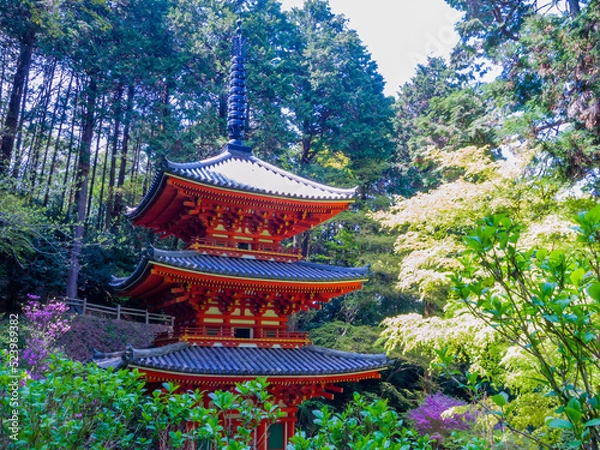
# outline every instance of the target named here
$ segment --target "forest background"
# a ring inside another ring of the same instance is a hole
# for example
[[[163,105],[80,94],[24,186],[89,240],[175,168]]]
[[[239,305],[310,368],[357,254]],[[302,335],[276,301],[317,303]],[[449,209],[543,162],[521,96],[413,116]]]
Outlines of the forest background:
[[[124,303],[109,290],[110,277],[130,274],[148,244],[173,249],[182,245],[172,238],[160,240],[146,231],[131,227],[123,213],[140,201],[165,157],[175,161],[199,160],[217,154],[226,142],[226,86],[236,18],[241,15],[247,43],[249,106],[247,141],[258,156],[290,171],[339,187],[358,186],[358,199],[349,211],[301,237],[302,252],[309,260],[347,266],[370,264],[373,274],[363,290],[337,299],[320,310],[296,316],[296,327],[310,331],[314,344],[346,350],[373,352],[384,320],[388,350],[402,353],[380,384],[365,387],[403,411],[414,406],[422,393],[449,386],[431,372],[435,342],[461,339],[456,304],[448,299],[453,285],[448,275],[462,267],[456,257],[466,248],[462,237],[486,215],[507,214],[520,223],[523,245],[576,246],[570,218],[579,211],[591,209],[599,196],[600,130],[600,9],[597,1],[446,1],[464,15],[456,25],[461,39],[449,60],[431,57],[393,97],[383,95],[384,81],[364,45],[342,16],[332,14],[325,0],[307,0],[303,7],[284,12],[276,0],[231,1],[203,0],[66,0],[60,1],[0,0],[0,177],[0,310],[15,312],[30,295],[79,297],[95,303]]]

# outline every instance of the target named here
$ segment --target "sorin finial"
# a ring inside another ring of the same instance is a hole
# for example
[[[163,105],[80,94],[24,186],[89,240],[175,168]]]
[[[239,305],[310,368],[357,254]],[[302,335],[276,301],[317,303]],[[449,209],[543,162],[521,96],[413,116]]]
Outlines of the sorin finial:
[[[231,61],[228,100],[227,129],[230,143],[237,145],[243,145],[242,142],[245,136],[247,99],[246,94],[245,50],[241,27],[242,21],[238,18],[236,34],[233,40],[233,53]]]

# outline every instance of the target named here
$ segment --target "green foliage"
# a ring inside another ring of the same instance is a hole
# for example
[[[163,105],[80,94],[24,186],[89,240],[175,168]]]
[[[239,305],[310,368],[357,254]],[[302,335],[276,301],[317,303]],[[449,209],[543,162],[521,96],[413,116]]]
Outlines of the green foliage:
[[[0,442],[3,448],[17,448],[42,449],[55,448],[76,449],[87,448],[92,449],[119,448],[154,449],[164,445],[172,449],[183,448],[188,440],[200,443],[210,443],[214,448],[233,449],[251,448],[252,434],[261,420],[272,423],[280,416],[279,410],[266,392],[267,384],[261,378],[238,386],[234,392],[217,392],[209,394],[211,407],[202,407],[202,394],[197,391],[181,393],[174,384],[166,383],[161,390],[146,392],[143,382],[136,371],[123,370],[115,372],[92,365],[87,366],[58,357],[53,359],[45,378],[21,380],[22,387],[19,391],[19,431],[17,441],[13,440],[5,422],[0,431]],[[3,363],[0,373],[3,388],[0,392],[2,411],[12,411],[10,394],[6,388],[12,380],[9,368]],[[227,418],[236,413],[238,421],[234,422]],[[195,428],[187,424],[198,424]]]
[[[148,245],[150,234],[147,230],[135,228],[128,222],[120,222],[109,231],[99,232],[92,230],[87,236],[82,255],[82,261],[81,275],[83,279],[81,289],[81,297],[86,298],[91,302],[102,303],[106,301],[109,296],[109,284],[114,276],[125,276],[131,273],[132,269],[139,263],[140,255]]]
[[[404,293],[413,294],[425,303],[426,314],[432,314],[441,311],[447,298],[449,287],[447,275],[456,265],[455,256],[463,246],[460,237],[468,226],[483,214],[511,209],[527,201],[533,204],[547,200],[531,195],[533,186],[525,184],[518,178],[522,175],[526,157],[515,163],[496,159],[485,147],[467,147],[458,149],[446,148],[442,150],[432,149],[420,159],[420,165],[429,175],[444,183],[428,192],[422,192],[410,198],[400,198],[390,210],[376,213],[372,216],[399,233],[394,249],[400,260],[400,275],[398,286]]]
[[[396,234],[383,227],[370,216],[368,202],[360,202],[360,207],[343,213],[310,233],[310,259],[317,262],[354,267],[368,265],[371,270],[369,278],[362,290],[334,299],[319,312],[305,316],[304,327],[312,328],[331,321],[339,320],[355,326],[363,325],[376,326],[387,316],[401,312],[414,310],[415,306],[409,298],[396,290],[394,285],[398,276],[399,259],[393,252]]]
[[[586,179],[598,166],[597,149],[600,141],[597,126],[600,115],[598,104],[599,80],[596,70],[600,56],[598,42],[599,9],[597,0],[577,0],[555,1],[542,6],[532,1],[481,1],[447,0],[448,4],[465,14],[457,26],[461,40],[453,55],[454,63],[462,69],[475,75],[485,72],[491,65],[503,68],[488,99],[502,112],[506,128],[499,132],[511,140],[515,138],[541,148],[547,155],[537,167],[548,174],[559,175],[563,182],[570,183],[575,179]],[[591,189],[597,190],[596,181],[587,179]]]
[[[8,309],[15,309],[17,299],[23,299],[27,293],[47,294],[63,284],[62,275],[66,266],[66,259],[63,246],[64,231],[61,226],[47,217],[46,210],[30,203],[27,198],[14,193],[14,185],[11,180],[3,179],[0,183],[0,287],[0,298],[6,302]]]
[[[521,349],[533,362],[538,373],[536,380],[540,390],[545,391],[554,398],[559,407],[556,411],[556,418],[547,418],[547,427],[568,430],[575,436],[569,445],[573,447],[597,446],[600,438],[597,426],[600,422],[600,397],[595,380],[600,376],[598,361],[600,326],[600,260],[598,256],[600,247],[600,205],[577,216],[577,240],[583,245],[579,251],[573,252],[535,247],[522,250],[518,246],[521,228],[506,216],[493,216],[484,220],[465,241],[469,249],[461,259],[462,269],[453,276],[454,291],[474,315],[487,323],[507,341]]]
[[[298,36],[295,43],[294,62],[296,71],[292,79],[293,87],[289,100],[290,117],[294,126],[299,130],[297,142],[300,152],[299,159],[301,164],[307,165],[326,154],[333,158],[340,152],[348,161],[347,166],[365,193],[377,188],[381,170],[387,167],[389,158],[393,152],[391,119],[392,115],[391,100],[383,95],[383,78],[378,74],[376,65],[355,32],[347,28],[346,19],[331,12],[328,2],[321,0],[308,0],[301,9],[293,9],[289,16]]]
[[[380,400],[369,403],[359,395],[355,394],[353,402],[341,413],[334,413],[326,407],[313,411],[318,431],[316,435],[308,437],[304,432],[297,433],[291,440],[290,448],[298,450],[323,449],[385,449],[408,450],[426,450],[432,448],[427,437],[420,437],[413,431],[405,427],[402,421],[395,412],[388,407],[386,401]]]
[[[356,352],[361,353],[368,353],[381,352],[383,349],[374,345],[380,332],[376,327],[366,326],[354,326],[347,322],[335,321],[311,330],[310,335],[311,341],[316,345],[339,350]]]
[[[532,240],[524,235],[526,228],[515,223],[505,215],[489,216],[464,239],[467,249],[459,259],[460,265],[451,276],[455,298],[446,305],[444,318],[426,318],[413,314],[387,319],[382,337],[388,351],[400,351],[402,356],[426,367],[441,369],[441,377],[450,377],[491,420],[480,431],[504,427],[504,436],[484,437],[495,448],[526,448],[530,445],[593,448],[598,441],[597,426],[599,413],[597,383],[600,372],[597,360],[599,327],[599,254],[600,206],[575,216],[576,234],[550,248],[546,248],[547,241]]]
[[[553,130],[561,129],[547,136],[543,131],[537,131],[536,137],[542,144],[542,148],[555,159],[554,170],[567,179],[580,179],[586,176],[599,165],[598,150],[600,143],[598,124],[600,120],[600,104],[599,100],[600,84],[596,69],[600,60],[598,26],[600,22],[600,15],[597,1],[591,1],[587,7],[583,7],[578,14],[557,16],[551,15],[534,17],[527,22],[522,41],[524,46],[531,49],[534,56],[524,68],[533,72],[539,77],[541,86],[538,95],[533,96],[524,106],[525,110],[539,109],[544,114],[539,121],[527,124],[532,128],[542,130],[547,127]],[[593,181],[592,188],[598,189]]]
[[[412,185],[412,190],[401,194],[409,197],[416,190],[428,189],[439,185],[442,180],[435,171],[437,164],[433,164],[429,155],[431,149],[450,151],[471,145],[481,147],[497,145],[496,129],[498,122],[494,109],[494,103],[489,101],[489,93],[485,86],[470,87],[467,77],[448,64],[441,58],[429,58],[426,65],[418,65],[414,77],[400,88],[395,106],[396,112],[395,125],[398,144],[398,161],[402,166]]]

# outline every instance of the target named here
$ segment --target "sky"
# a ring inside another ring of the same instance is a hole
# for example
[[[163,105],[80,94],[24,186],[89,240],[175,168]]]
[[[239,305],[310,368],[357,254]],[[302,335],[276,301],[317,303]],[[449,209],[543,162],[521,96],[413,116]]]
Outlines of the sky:
[[[343,14],[349,21],[349,27],[357,31],[361,39],[371,54],[373,60],[377,62],[379,71],[386,81],[385,95],[395,95],[400,85],[410,80],[417,64],[426,62],[427,56],[441,56],[448,57],[452,48],[458,40],[458,36],[453,27],[461,14],[449,7],[444,0],[329,0],[332,12],[336,14]],[[285,9],[302,6],[304,0],[279,0]]]

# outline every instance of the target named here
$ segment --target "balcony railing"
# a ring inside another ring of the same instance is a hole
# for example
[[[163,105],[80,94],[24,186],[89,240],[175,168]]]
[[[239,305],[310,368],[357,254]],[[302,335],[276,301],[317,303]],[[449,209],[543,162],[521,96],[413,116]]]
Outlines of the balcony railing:
[[[286,258],[301,258],[301,249],[294,247],[283,247],[274,243],[267,243],[239,241],[233,241],[224,239],[208,238],[201,238],[192,242],[190,248],[197,250],[203,250],[212,253],[221,253],[225,252],[231,255],[236,253],[243,254],[271,256],[285,255]]]
[[[200,327],[182,327],[169,331],[157,335],[155,342],[160,345],[181,341],[185,341],[202,345],[213,345],[217,343],[234,346],[245,343],[254,344],[267,347],[277,344],[283,346],[297,346],[310,343],[308,333],[283,330],[279,328],[271,327],[252,328],[240,326],[202,326]]]

